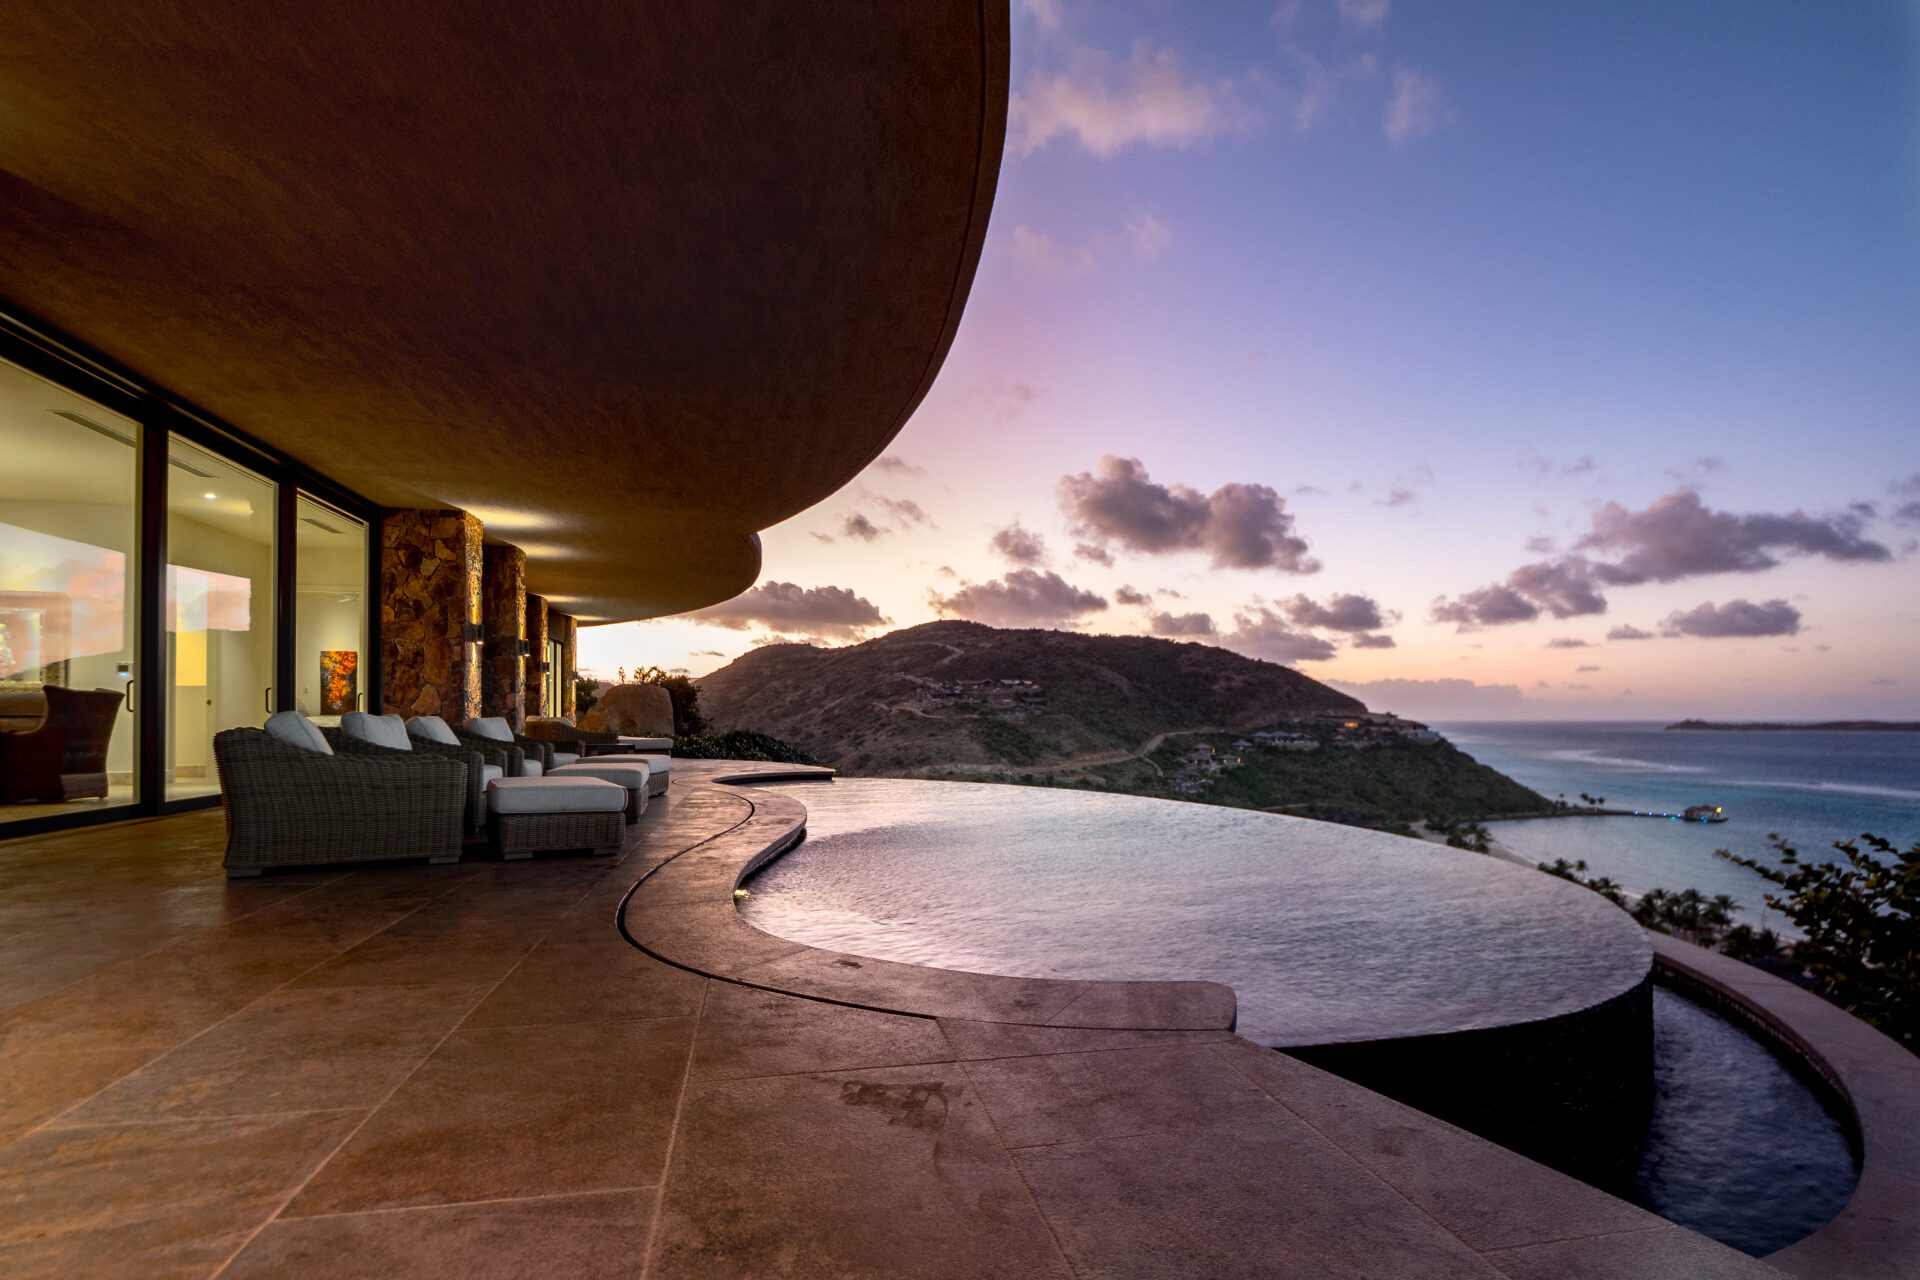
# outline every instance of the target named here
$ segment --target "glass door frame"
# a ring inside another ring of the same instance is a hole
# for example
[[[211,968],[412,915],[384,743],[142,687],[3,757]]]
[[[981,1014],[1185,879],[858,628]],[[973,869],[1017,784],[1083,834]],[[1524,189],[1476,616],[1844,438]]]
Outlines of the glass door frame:
[[[138,471],[133,698],[137,709],[136,771],[138,799],[132,805],[0,822],[0,839],[218,806],[217,794],[166,800],[163,784],[168,730],[165,625],[170,438],[176,435],[253,471],[276,484],[276,566],[273,606],[275,657],[272,711],[294,707],[298,497],[302,491],[368,523],[366,658],[363,684],[367,707],[380,707],[380,522],[383,508],[117,365],[52,328],[27,319],[0,299],[0,357],[140,424]]]

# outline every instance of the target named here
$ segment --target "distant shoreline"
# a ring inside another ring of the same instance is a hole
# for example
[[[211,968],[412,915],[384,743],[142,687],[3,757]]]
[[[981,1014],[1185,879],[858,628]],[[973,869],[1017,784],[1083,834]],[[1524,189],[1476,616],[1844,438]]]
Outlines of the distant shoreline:
[[[1813,731],[1896,732],[1920,732],[1920,721],[1894,722],[1875,720],[1853,720],[1801,723],[1774,723],[1770,722],[1722,723],[1689,719],[1665,726],[1668,731],[1723,731],[1746,732]]]

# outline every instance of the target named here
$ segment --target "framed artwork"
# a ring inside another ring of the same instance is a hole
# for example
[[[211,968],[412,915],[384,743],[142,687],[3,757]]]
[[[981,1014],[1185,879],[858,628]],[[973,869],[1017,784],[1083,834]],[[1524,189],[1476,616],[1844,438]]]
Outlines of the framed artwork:
[[[322,651],[320,658],[321,694],[320,715],[337,715],[357,709],[357,684],[358,652],[350,650],[337,651]]]

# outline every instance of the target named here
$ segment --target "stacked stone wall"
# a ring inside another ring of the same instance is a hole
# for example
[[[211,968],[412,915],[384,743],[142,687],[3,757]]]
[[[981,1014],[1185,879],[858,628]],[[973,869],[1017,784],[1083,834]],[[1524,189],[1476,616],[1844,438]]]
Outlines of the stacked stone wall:
[[[543,597],[530,593],[525,596],[526,633],[529,645],[525,679],[525,712],[528,717],[542,717],[553,714],[547,707],[547,683],[549,674],[546,669],[547,645],[549,640],[547,603]]]
[[[516,731],[524,727],[525,707],[525,662],[519,650],[523,636],[525,615],[525,554],[520,548],[503,544],[487,544],[484,549],[480,596],[484,644],[480,661],[482,715],[504,717]]]
[[[464,627],[479,618],[483,530],[478,519],[461,511],[406,509],[387,512],[381,522],[381,686],[383,710],[409,716],[436,715],[458,724],[480,713],[480,684],[473,646],[464,641]]]

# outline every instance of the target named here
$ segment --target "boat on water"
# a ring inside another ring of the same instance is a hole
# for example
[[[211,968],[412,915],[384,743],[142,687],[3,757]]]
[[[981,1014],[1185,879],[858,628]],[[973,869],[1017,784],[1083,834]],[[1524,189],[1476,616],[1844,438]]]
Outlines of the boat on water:
[[[1720,823],[1729,820],[1721,806],[1701,804],[1687,807],[1681,816],[1686,820],[1707,823]]]

